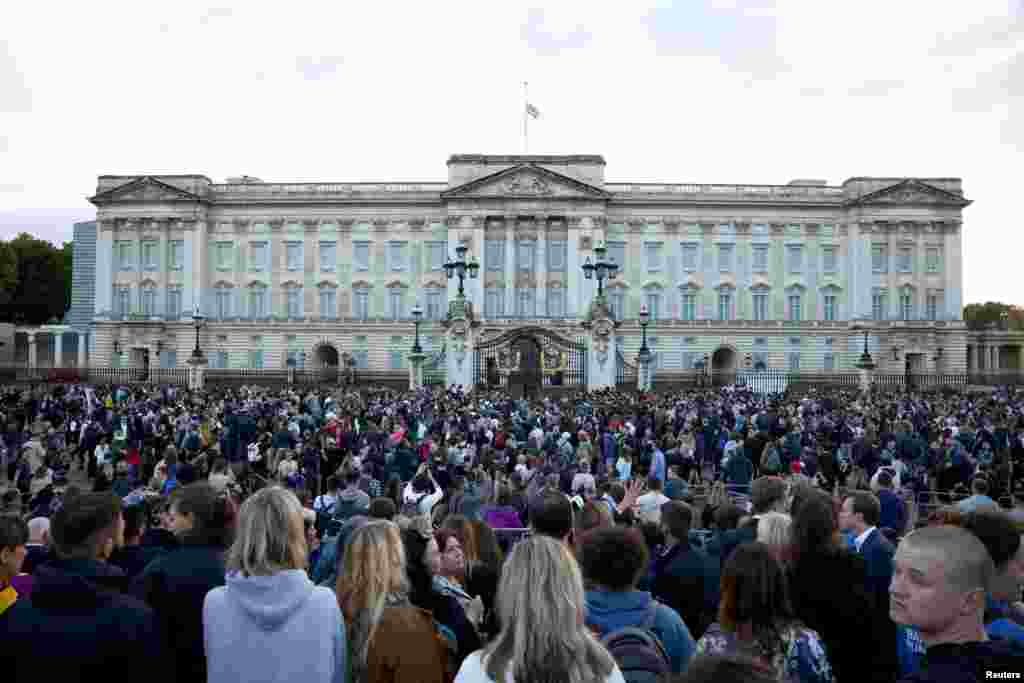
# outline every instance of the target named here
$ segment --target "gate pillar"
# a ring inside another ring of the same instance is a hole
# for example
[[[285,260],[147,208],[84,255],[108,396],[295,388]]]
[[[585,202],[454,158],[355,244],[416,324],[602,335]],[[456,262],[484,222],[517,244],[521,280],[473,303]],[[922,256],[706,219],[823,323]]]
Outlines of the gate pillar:
[[[464,297],[460,296],[450,302],[448,316],[445,322],[446,332],[446,387],[461,386],[465,392],[471,391],[475,385],[474,359],[475,339],[475,329],[480,324],[475,321],[471,304]]]
[[[588,392],[616,387],[618,366],[615,330],[617,323],[612,319],[610,310],[602,297],[593,301],[583,326],[589,332],[585,381]]]

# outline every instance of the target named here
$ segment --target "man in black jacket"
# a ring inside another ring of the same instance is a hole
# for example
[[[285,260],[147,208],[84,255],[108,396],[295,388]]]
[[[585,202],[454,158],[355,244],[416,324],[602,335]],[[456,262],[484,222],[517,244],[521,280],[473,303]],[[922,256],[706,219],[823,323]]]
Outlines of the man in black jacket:
[[[140,601],[121,592],[126,586],[125,574],[106,562],[115,547],[122,543],[124,525],[120,499],[111,492],[80,494],[65,502],[52,520],[51,535],[57,554],[57,560],[36,569],[31,600],[17,602],[9,612],[0,633],[5,652],[18,654],[7,658],[4,681],[59,681],[63,683],[105,680],[114,672],[146,672],[147,680],[161,679],[161,665],[169,655],[163,650],[154,612]]]
[[[971,533],[958,527],[937,526],[923,528],[906,536],[897,549],[891,590],[890,613],[895,622],[917,628],[926,647],[925,665],[921,670],[903,677],[900,681],[947,683],[1015,678],[1024,671],[1024,646],[1014,641],[988,640],[983,621],[987,595],[995,574],[994,564],[982,542]]]
[[[689,539],[689,533],[695,513],[688,504],[678,501],[669,501],[661,506],[661,528],[666,540],[665,545],[651,563],[648,575],[641,585],[641,589],[649,589],[654,597],[677,611],[695,639],[699,638],[716,617],[719,595],[720,574],[717,560],[691,545]]]

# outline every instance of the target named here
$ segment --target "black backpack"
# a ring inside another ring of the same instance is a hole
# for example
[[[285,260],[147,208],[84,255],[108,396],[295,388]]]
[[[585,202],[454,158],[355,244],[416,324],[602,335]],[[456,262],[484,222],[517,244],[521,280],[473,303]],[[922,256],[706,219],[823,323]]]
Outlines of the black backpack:
[[[653,630],[659,604],[658,600],[650,599],[643,621],[639,625],[620,628],[607,633],[600,640],[616,661],[626,683],[657,683],[665,679],[672,673],[670,660],[663,644]]]

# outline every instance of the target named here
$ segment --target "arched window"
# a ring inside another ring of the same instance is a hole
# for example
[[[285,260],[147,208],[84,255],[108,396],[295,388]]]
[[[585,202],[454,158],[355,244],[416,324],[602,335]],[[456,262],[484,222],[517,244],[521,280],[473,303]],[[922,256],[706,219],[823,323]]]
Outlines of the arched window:
[[[729,285],[722,285],[717,288],[717,311],[716,318],[721,321],[728,321],[735,319],[735,301],[734,288]]]
[[[296,283],[287,283],[283,286],[285,298],[285,316],[290,319],[299,319],[303,317],[302,293],[302,286]]]
[[[804,320],[803,301],[803,287],[797,286],[792,286],[786,290],[786,307],[787,313],[786,320],[797,322]]]
[[[406,317],[405,312],[405,295],[406,287],[398,283],[394,283],[388,286],[388,305],[387,314],[389,319],[396,320]]]
[[[838,320],[840,316],[839,312],[840,290],[837,286],[827,286],[822,289],[821,306],[821,320],[828,322],[832,322]]]
[[[140,303],[141,313],[146,317],[151,317],[157,315],[156,306],[156,285],[151,281],[144,281],[140,288]]]
[[[904,321],[910,321],[915,319],[916,298],[914,288],[908,285],[900,289],[900,319]]]

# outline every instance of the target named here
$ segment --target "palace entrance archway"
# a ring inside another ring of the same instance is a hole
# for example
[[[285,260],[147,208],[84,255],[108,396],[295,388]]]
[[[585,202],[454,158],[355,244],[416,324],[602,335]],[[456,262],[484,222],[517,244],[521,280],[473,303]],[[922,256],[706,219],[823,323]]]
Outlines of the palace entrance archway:
[[[711,357],[711,369],[713,382],[716,386],[720,386],[734,383],[736,370],[736,351],[730,347],[723,346],[715,350]]]
[[[526,327],[513,330],[492,339],[483,341],[476,345],[475,362],[475,383],[482,388],[500,389],[518,397],[533,397],[563,388],[577,390],[586,387],[586,348],[583,342],[566,339],[551,331],[538,327]]]

